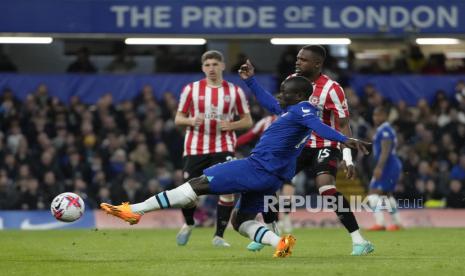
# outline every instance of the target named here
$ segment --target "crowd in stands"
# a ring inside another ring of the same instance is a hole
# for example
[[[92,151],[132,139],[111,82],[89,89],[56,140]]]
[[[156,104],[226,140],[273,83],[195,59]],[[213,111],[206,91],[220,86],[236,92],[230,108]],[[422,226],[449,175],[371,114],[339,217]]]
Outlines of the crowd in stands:
[[[0,96],[0,209],[47,209],[54,196],[61,192],[71,191],[81,195],[89,207],[95,208],[99,202],[118,203],[124,201],[139,201],[159,191],[182,183],[182,164],[183,130],[176,127],[173,122],[177,106],[177,99],[170,93],[165,93],[162,101],[155,100],[152,86],[145,86],[134,100],[115,104],[110,93],[106,94],[94,105],[85,105],[75,96],[66,104],[48,95],[47,85],[41,85],[22,102],[17,99],[14,92],[5,87]],[[371,85],[366,85],[361,98],[349,87],[345,87],[351,114],[351,126],[357,137],[370,140],[374,132],[371,116],[375,107],[382,105],[390,108],[389,120],[398,131],[398,151],[403,162],[404,171],[396,192],[397,198],[423,199],[427,206],[442,206],[465,208],[465,81],[459,81],[453,98],[443,91],[438,91],[432,104],[421,98],[413,108],[403,102],[389,102]],[[442,69],[444,59],[438,58],[439,64],[426,61],[419,47],[412,46],[405,52],[407,59],[400,59],[393,71],[378,71],[385,73],[395,72],[399,68],[404,68],[403,73],[448,73]],[[89,51],[82,47],[75,60],[68,68],[68,72],[97,72],[90,59]],[[283,54],[279,62],[279,75],[286,76],[294,71],[295,59],[298,48],[289,47]],[[357,156],[359,175],[365,185],[369,184],[373,163],[370,157]],[[107,69],[123,72],[134,65],[122,48]],[[341,80],[346,74],[338,67],[335,59],[329,57],[325,65],[325,72]],[[0,70],[17,69],[6,55],[0,54]],[[263,110],[252,100],[251,111],[255,122],[264,116]],[[247,56],[243,55],[233,67],[233,72]],[[247,147],[239,152],[240,157],[248,154]],[[368,72],[377,72],[372,67]]]
[[[29,94],[25,101],[19,102],[12,90],[4,89],[0,97],[0,209],[21,209],[26,210],[47,209],[54,196],[65,191],[75,192],[85,200],[88,207],[95,208],[99,202],[118,203],[125,201],[138,202],[162,190],[182,184],[182,163],[183,131],[175,126],[173,122],[177,107],[177,101],[172,93],[165,93],[162,101],[155,100],[152,87],[146,85],[134,100],[114,104],[111,94],[106,94],[94,105],[85,105],[75,96],[67,105],[49,96],[46,85],[40,85],[35,93]],[[370,140],[374,132],[371,116],[375,107],[382,105],[390,107],[389,120],[398,131],[398,152],[403,162],[404,172],[396,191],[396,198],[422,199],[426,206],[465,208],[465,82],[458,82],[454,98],[447,98],[444,92],[439,91],[432,106],[422,99],[415,107],[408,107],[404,102],[392,103],[384,99],[371,84],[366,86],[362,98],[349,88],[345,88],[351,112],[351,125],[356,137]],[[357,156],[359,176],[366,185],[370,180],[373,163],[370,157]],[[263,110],[252,100],[251,112],[256,121],[264,115]],[[238,156],[247,155],[247,149],[242,149]]]
[[[7,89],[0,96],[0,209],[21,209],[26,210],[47,209],[53,197],[62,192],[69,191],[79,194],[85,201],[88,208],[97,208],[97,203],[104,202],[119,203],[123,201],[140,201],[160,191],[182,183],[182,159],[183,137],[181,131],[175,128],[173,120],[177,107],[177,102],[172,94],[167,93],[162,101],[158,102],[154,99],[152,87],[146,85],[135,99],[117,104],[113,104],[111,94],[106,94],[94,105],[85,105],[75,96],[67,106],[54,98],[48,96],[46,85],[40,85],[34,94],[30,94],[24,102],[17,101],[13,92]]]

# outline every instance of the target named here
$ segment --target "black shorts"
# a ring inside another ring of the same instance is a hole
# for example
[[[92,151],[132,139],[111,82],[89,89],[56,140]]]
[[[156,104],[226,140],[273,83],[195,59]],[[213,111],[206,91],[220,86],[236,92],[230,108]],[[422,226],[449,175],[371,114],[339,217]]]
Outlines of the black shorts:
[[[337,171],[338,163],[341,159],[342,155],[341,151],[339,149],[330,147],[318,148],[313,148],[305,147],[296,162],[296,175],[300,172],[305,169],[309,171],[312,176],[315,177],[322,174],[330,174],[336,177]]]
[[[196,155],[184,156],[183,159],[184,165],[183,169],[183,173],[184,181],[187,181],[193,178],[198,177],[202,175],[204,170],[216,164],[228,161],[233,160],[235,157],[234,153],[228,152],[224,152],[220,153],[208,154]]]

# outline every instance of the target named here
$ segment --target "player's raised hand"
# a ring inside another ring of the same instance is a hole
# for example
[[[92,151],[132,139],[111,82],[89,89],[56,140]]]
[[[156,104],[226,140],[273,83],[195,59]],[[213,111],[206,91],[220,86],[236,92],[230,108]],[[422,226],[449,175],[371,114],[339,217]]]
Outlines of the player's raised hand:
[[[344,171],[346,175],[346,178],[350,180],[354,179],[356,175],[355,170],[355,166],[353,164],[347,165],[345,161],[343,160],[342,162],[342,166]]]
[[[368,148],[366,147],[371,145],[371,143],[363,141],[358,139],[352,138],[348,138],[345,143],[342,143],[346,146],[350,148],[356,149],[362,152],[366,155],[369,154]]]
[[[250,61],[251,60],[247,59],[246,63],[242,65],[238,71],[240,77],[245,80],[246,79],[250,78],[250,77],[254,76],[254,72],[255,68],[254,67]]]

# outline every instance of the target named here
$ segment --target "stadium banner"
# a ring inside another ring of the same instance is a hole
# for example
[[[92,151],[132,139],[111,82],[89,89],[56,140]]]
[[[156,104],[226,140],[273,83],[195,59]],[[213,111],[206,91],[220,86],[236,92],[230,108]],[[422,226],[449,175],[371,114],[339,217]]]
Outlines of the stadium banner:
[[[165,74],[143,75],[112,75],[60,74],[54,75],[36,74],[32,75],[24,74],[0,74],[0,92],[7,88],[11,89],[14,94],[21,100],[25,100],[28,94],[34,93],[37,89],[39,85],[44,84],[48,87],[48,92],[50,96],[56,97],[61,101],[67,103],[72,96],[78,96],[83,103],[89,104],[93,104],[97,102],[99,98],[108,93],[112,93],[114,103],[118,103],[125,100],[131,100],[140,93],[144,85],[152,85],[156,99],[161,100],[166,92],[172,93],[178,98],[184,86],[191,82],[196,81],[206,77],[202,74]],[[268,91],[275,92],[276,88],[276,82],[274,77],[270,74],[258,74],[256,77],[259,83]],[[248,95],[250,92],[246,84],[241,80],[237,74],[225,74],[224,79],[232,82],[242,87]]]
[[[220,1],[198,0],[81,0],[44,0],[38,1],[16,0],[14,1],[2,1],[1,7],[3,12],[0,18],[0,32],[39,33],[139,34],[158,35],[174,34],[193,35],[284,35],[307,34],[338,35],[366,35],[383,34],[392,36],[415,33],[426,34],[456,34],[465,33],[465,1],[459,0],[440,1],[430,0],[330,0],[224,0]]]
[[[148,213],[141,220],[139,224],[130,226],[130,225],[119,220],[100,211],[86,211],[82,218],[75,222],[71,223],[58,222],[48,211],[0,211],[0,230],[5,229],[38,230],[63,229],[84,228],[113,229],[176,229],[182,226],[184,222],[182,214],[179,210],[164,210],[156,212]],[[465,210],[457,209],[404,209],[399,211],[402,219],[402,223],[405,228],[430,227],[465,228]],[[334,212],[308,212],[302,208],[291,214],[292,224],[297,228],[334,228],[341,227],[340,223]],[[373,214],[368,212],[354,213],[361,228],[368,228],[374,224]],[[386,222],[390,223],[389,215],[385,215],[389,218]]]
[[[419,99],[425,98],[430,104],[433,103],[435,96],[439,91],[442,91],[448,95],[448,97],[453,98],[455,93],[455,88],[458,82],[465,81],[465,75],[451,75],[445,76],[423,75],[352,75],[349,81],[351,86],[359,96],[364,96],[364,87],[367,85],[371,85],[385,98],[390,100],[395,103],[399,102],[401,100],[406,102],[410,106],[415,106]]]

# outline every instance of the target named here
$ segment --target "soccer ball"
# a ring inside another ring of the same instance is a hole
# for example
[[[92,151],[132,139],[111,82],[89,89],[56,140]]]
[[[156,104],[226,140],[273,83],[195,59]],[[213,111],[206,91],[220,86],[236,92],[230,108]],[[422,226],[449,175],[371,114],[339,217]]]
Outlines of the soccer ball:
[[[77,220],[83,215],[85,208],[84,202],[80,196],[73,193],[67,192],[58,195],[54,198],[50,206],[52,215],[59,221],[68,222],[72,222]]]

